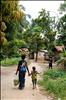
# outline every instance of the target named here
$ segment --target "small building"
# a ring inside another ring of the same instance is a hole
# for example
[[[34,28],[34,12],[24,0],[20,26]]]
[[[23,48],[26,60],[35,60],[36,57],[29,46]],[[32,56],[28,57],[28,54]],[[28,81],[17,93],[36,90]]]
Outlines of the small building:
[[[58,61],[56,60],[60,59],[60,55],[59,54],[65,49],[63,45],[61,46],[55,46],[55,48],[53,48],[54,56],[55,61]]]
[[[41,53],[42,51],[44,58],[44,60],[48,60],[49,58],[48,51],[46,50],[40,50]]]

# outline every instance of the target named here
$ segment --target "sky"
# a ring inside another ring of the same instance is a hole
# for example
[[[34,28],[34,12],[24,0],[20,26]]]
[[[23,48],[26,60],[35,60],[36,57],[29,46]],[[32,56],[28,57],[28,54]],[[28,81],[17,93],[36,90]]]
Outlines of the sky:
[[[37,12],[41,11],[42,8],[45,8],[45,10],[50,11],[51,16],[55,16],[59,17],[58,9],[59,9],[60,4],[64,2],[65,1],[19,1],[19,4],[24,6],[26,10],[25,9],[26,14],[30,14],[33,19],[38,17],[38,15],[39,13]]]

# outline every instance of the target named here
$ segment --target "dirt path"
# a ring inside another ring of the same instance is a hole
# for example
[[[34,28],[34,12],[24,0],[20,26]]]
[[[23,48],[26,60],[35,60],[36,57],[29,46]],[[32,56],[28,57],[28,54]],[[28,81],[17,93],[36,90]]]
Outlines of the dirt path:
[[[37,89],[33,90],[32,87],[31,77],[28,77],[27,73],[26,76],[26,85],[24,89],[25,90],[19,90],[17,86],[16,88],[13,84],[13,79],[16,68],[16,66],[11,66],[13,67],[6,68],[2,68],[1,71],[1,100],[54,100],[49,96],[42,95],[40,91],[38,86],[37,85]],[[35,65],[39,73],[40,70],[42,73],[43,69],[44,68],[42,68],[37,64],[39,63],[33,62],[29,65],[29,70],[31,70],[31,68],[34,64]],[[39,80],[39,75],[38,78]]]

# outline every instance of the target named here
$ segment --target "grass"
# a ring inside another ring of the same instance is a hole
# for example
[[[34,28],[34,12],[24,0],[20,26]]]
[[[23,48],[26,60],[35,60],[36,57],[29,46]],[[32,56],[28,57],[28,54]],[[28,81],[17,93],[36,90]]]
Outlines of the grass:
[[[7,66],[14,65],[18,64],[18,63],[21,58],[19,57],[20,58],[13,57],[15,58],[7,58],[1,61],[1,65],[6,67]],[[32,62],[28,61],[28,65]]]
[[[18,60],[19,62],[20,58],[7,58],[1,61],[1,63],[2,66],[8,66],[18,64]]]
[[[49,70],[44,73],[42,77],[42,80],[39,81],[39,83],[42,87],[48,91],[50,92],[48,93],[53,93],[55,96],[56,100],[58,100],[58,98],[61,98],[61,100],[66,100],[66,73],[63,71],[58,70],[54,69],[56,70]]]

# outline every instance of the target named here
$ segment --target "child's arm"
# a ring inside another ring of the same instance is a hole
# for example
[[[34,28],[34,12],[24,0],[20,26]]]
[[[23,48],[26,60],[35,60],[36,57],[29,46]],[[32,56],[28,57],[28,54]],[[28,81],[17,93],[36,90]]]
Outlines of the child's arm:
[[[32,70],[30,74],[29,72],[29,76],[33,75],[32,74]]]
[[[36,71],[37,74],[41,74],[40,73]]]

